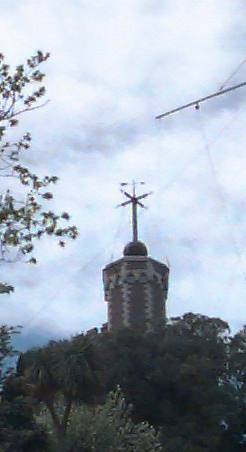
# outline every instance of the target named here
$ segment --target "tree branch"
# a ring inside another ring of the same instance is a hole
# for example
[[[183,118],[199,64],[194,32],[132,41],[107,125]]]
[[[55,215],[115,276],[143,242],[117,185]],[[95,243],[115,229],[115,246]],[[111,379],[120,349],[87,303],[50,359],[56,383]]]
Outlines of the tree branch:
[[[66,405],[62,421],[62,426],[65,434],[67,427],[67,425],[71,409],[72,405],[72,401],[73,400],[69,399],[66,404]]]
[[[47,105],[50,101],[49,99],[47,100],[42,104],[36,106],[30,107],[28,107],[24,109],[18,111],[12,114],[10,117],[9,117],[5,119],[10,119],[25,112],[36,110],[41,108]]]

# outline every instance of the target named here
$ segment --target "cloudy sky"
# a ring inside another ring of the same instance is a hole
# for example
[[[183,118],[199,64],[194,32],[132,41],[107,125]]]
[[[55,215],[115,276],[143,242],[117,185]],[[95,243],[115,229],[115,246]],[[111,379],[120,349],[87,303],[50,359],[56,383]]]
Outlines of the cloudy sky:
[[[190,311],[221,317],[229,322],[233,330],[240,328],[245,321],[246,261],[245,257],[246,199],[245,189],[246,89],[242,89],[202,104],[200,110],[189,109],[159,121],[155,120],[155,115],[218,90],[246,56],[245,2],[241,0],[135,0],[42,0],[0,0],[0,49],[12,65],[20,64],[38,49],[51,52],[51,57],[45,66],[49,104],[44,108],[23,117],[21,127],[32,132],[34,145],[24,161],[43,174],[55,174],[61,179],[54,191],[56,198],[52,205],[58,211],[68,210],[80,231],[80,238],[62,251],[54,242],[42,241],[37,248],[38,265],[32,267],[23,263],[2,265],[2,279],[16,286],[15,294],[1,297],[1,322],[24,325],[21,346],[38,344],[51,337],[64,337],[103,323],[106,319],[101,273],[103,266],[121,256],[123,246],[130,238],[130,211],[114,208],[122,199],[119,189],[120,181],[145,180],[147,189],[155,193],[145,201],[149,209],[140,213],[140,237],[148,245],[150,256],[165,262],[167,258],[171,269],[168,305],[168,315],[175,316]],[[246,63],[231,78],[227,86],[246,80]]]

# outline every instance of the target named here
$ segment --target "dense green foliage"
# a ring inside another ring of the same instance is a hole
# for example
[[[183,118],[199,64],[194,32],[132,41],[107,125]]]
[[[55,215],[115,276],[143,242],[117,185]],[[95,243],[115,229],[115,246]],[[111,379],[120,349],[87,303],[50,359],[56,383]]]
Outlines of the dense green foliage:
[[[105,348],[104,356],[107,361],[108,373],[108,387],[112,386],[117,382],[128,396],[134,407],[136,420],[146,419],[154,425],[162,428],[162,441],[167,451],[175,451],[179,449],[187,451],[208,451],[240,450],[240,443],[244,431],[243,418],[245,411],[245,387],[241,386],[246,374],[242,370],[245,365],[246,354],[239,352],[246,335],[241,333],[236,348],[240,354],[241,362],[238,366],[242,372],[237,374],[235,370],[235,354],[232,350],[236,340],[228,337],[228,327],[226,323],[218,319],[210,319],[204,316],[188,314],[181,318],[176,319],[157,335],[140,336],[132,332],[123,331],[111,337],[105,338],[108,343]],[[240,397],[237,395],[240,387]]]
[[[180,318],[174,319],[157,332],[146,334],[126,329],[113,334],[109,333],[76,336],[69,341],[52,342],[45,347],[29,351],[20,359],[17,377],[24,381],[36,404],[45,408],[49,414],[57,440],[61,451],[66,439],[79,423],[81,426],[78,431],[80,441],[89,435],[85,428],[91,415],[94,420],[88,424],[100,426],[100,413],[97,407],[103,405],[107,394],[119,385],[126,397],[126,404],[132,403],[133,409],[131,416],[134,423],[147,422],[158,430],[164,451],[171,452],[178,450],[196,452],[228,452],[244,450],[243,442],[245,433],[245,403],[246,333],[244,329],[231,338],[227,323],[219,319],[193,314],[187,314]],[[96,412],[98,417],[94,418]]]
[[[20,330],[18,329],[20,328],[8,327],[7,325],[3,325],[1,326],[0,327],[0,387],[1,387],[7,375],[11,372],[10,361],[16,354],[17,353],[14,349],[12,345],[12,339],[13,335],[18,334]]]
[[[100,372],[97,351],[87,336],[80,335],[70,341],[66,340],[57,342],[53,341],[46,347],[28,352],[19,362],[18,367],[18,375],[24,376],[34,399],[44,405],[50,414],[59,444],[62,448],[73,403],[80,403],[95,404],[98,396],[103,389],[99,376]],[[63,401],[62,410],[60,402],[61,396]]]
[[[35,405],[34,405],[32,397],[31,399],[26,392],[25,385],[21,379],[17,379],[11,376],[6,380],[3,398],[0,403],[0,452],[41,452],[47,450],[48,438],[43,428],[35,421],[34,412]]]
[[[17,376],[13,373],[14,369],[14,359],[17,353],[12,344],[13,335],[20,333],[20,328],[9,327],[5,325],[0,326],[0,388],[4,387],[3,394],[0,393],[0,452],[37,452],[46,450],[47,440],[47,436],[42,428],[35,422],[34,413],[34,406],[33,399],[28,396],[27,386],[25,381],[20,377],[16,378]]]
[[[162,449],[158,436],[153,427],[146,422],[134,423],[131,418],[132,407],[126,403],[125,399],[119,387],[114,391],[109,393],[104,404],[100,405],[95,408],[84,404],[75,404],[71,411],[65,439],[63,445],[64,451],[69,452],[83,451],[84,452],[113,452],[117,451],[132,452],[160,452]],[[52,450],[61,450],[59,443],[57,445],[57,439],[52,420],[48,410],[43,410],[39,416],[39,420],[46,428],[50,433],[50,437]],[[62,399],[59,404],[62,413],[64,407]]]

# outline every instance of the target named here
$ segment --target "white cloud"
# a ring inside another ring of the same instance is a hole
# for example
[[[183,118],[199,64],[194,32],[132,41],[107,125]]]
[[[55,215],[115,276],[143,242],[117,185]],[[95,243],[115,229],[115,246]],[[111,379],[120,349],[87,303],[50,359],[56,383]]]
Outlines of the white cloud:
[[[52,57],[46,65],[48,96],[51,100],[47,107],[23,118],[22,127],[31,130],[34,136],[33,153],[27,154],[27,161],[43,173],[57,174],[62,180],[55,189],[56,198],[54,205],[57,209],[70,211],[81,232],[80,238],[63,252],[46,241],[38,244],[39,267],[32,268],[20,264],[2,269],[5,279],[16,285],[16,294],[4,298],[1,306],[3,322],[26,324],[26,334],[34,329],[55,335],[69,334],[104,322],[106,316],[100,271],[113,255],[117,258],[130,235],[128,213],[113,208],[121,199],[117,189],[118,182],[132,179],[145,180],[155,194],[147,202],[150,211],[141,213],[140,229],[153,257],[161,260],[167,255],[171,263],[169,314],[176,315],[191,310],[222,317],[236,327],[241,326],[245,287],[245,214],[244,166],[245,162],[245,89],[202,104],[200,111],[186,110],[157,123],[153,116],[216,90],[244,57],[244,2],[179,0],[153,1],[125,0],[114,2],[108,0],[94,1],[26,0],[21,2],[3,2],[0,21],[2,39],[1,48],[12,64],[18,64],[38,48],[51,52]],[[245,79],[245,65],[231,82]],[[205,146],[211,142],[212,166]]]

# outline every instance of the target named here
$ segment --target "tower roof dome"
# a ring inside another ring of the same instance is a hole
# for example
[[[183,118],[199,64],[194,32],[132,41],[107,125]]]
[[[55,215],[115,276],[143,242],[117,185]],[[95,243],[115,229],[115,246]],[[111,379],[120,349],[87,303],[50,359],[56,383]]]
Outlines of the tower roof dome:
[[[147,248],[143,242],[139,241],[131,241],[133,242],[129,242],[125,247],[123,252],[124,256],[147,256],[148,254]]]

